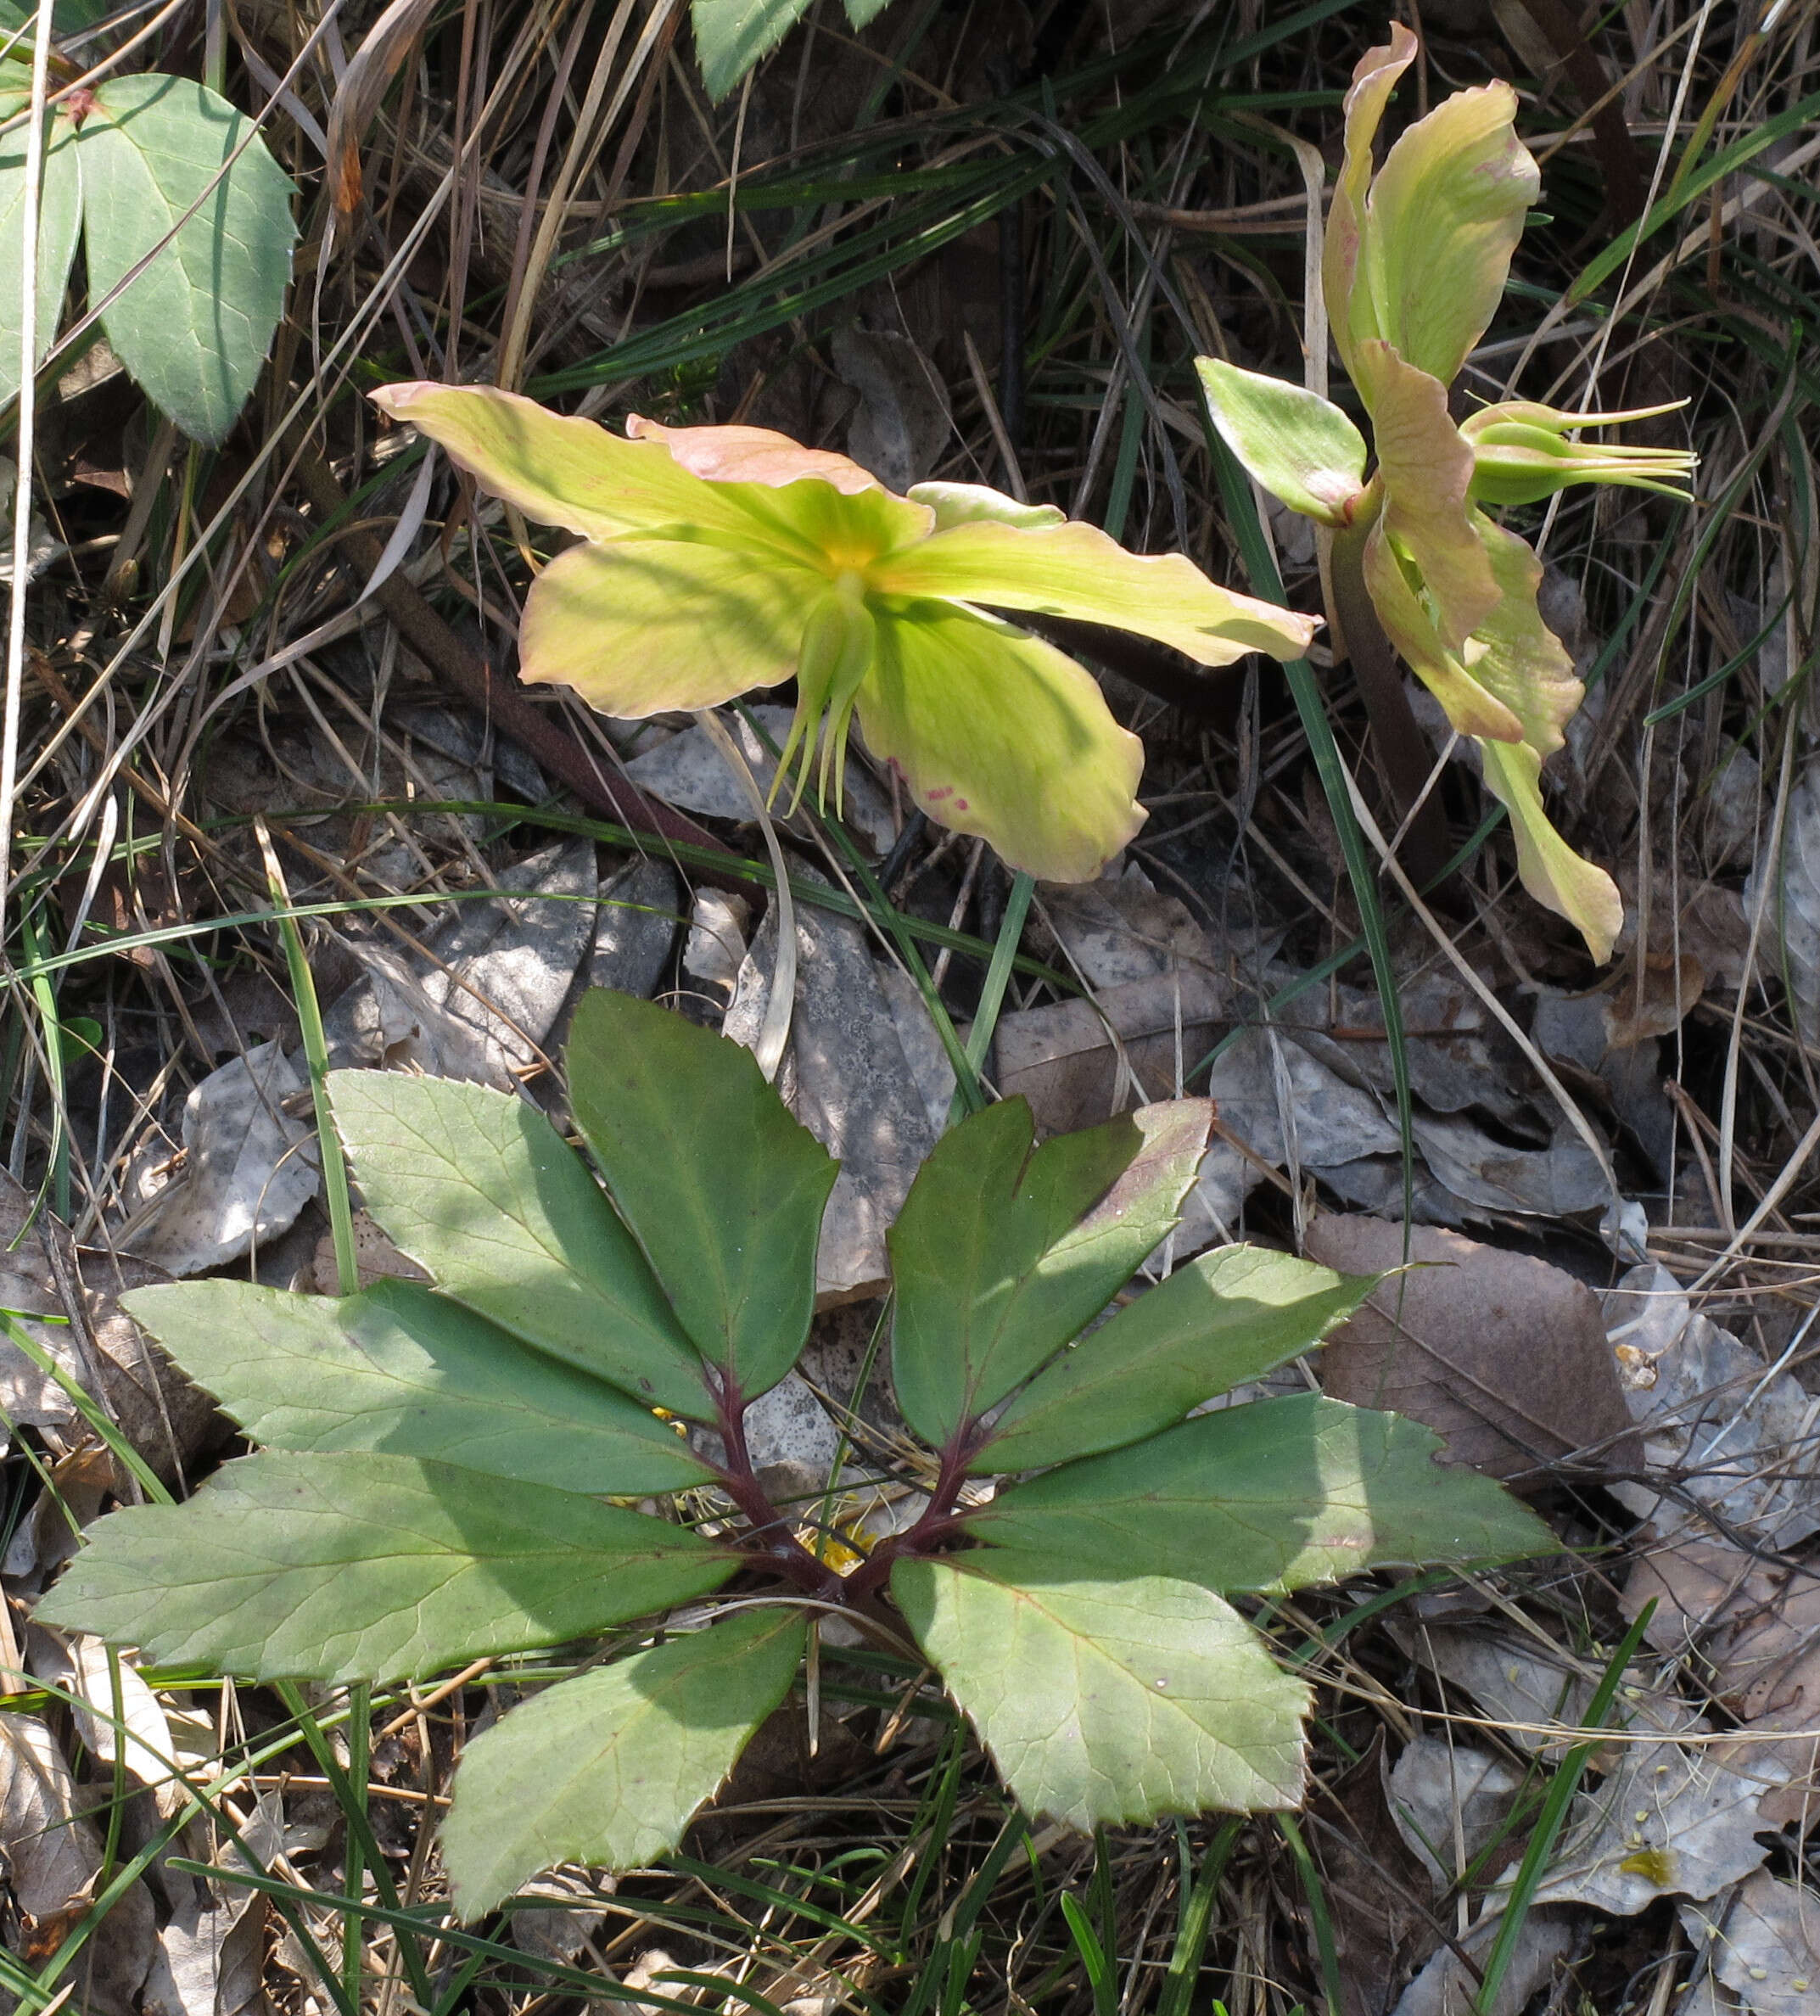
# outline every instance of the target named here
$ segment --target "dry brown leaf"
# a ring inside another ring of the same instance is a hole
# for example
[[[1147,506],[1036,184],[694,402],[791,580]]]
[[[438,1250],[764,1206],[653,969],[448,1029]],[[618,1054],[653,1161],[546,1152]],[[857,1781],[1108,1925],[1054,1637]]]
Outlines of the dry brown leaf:
[[[1582,1284],[1542,1260],[1490,1247],[1439,1229],[1412,1227],[1408,1233],[1409,1257],[1420,1264],[1382,1283],[1365,1305],[1330,1336],[1316,1363],[1324,1389],[1339,1399],[1403,1413],[1434,1428],[1446,1441],[1448,1459],[1519,1481],[1572,1454],[1604,1467],[1625,1468],[1636,1461],[1630,1421],[1595,1296]],[[1378,1218],[1334,1215],[1319,1217],[1306,1235],[1308,1257],[1340,1271],[1369,1274],[1402,1266],[1405,1228]]]

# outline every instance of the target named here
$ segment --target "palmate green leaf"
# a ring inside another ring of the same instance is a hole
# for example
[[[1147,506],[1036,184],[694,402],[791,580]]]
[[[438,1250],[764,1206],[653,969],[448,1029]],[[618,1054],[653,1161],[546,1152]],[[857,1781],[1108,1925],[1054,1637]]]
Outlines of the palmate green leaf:
[[[1219,360],[1201,356],[1195,362],[1215,427],[1248,473],[1277,500],[1319,523],[1336,527],[1348,523],[1351,505],[1362,489],[1368,451],[1364,438],[1343,412],[1317,394],[1285,380],[1240,369]]]
[[[249,120],[218,94],[188,79],[152,74],[112,77],[98,86],[80,133],[90,296],[98,303],[150,254],[156,255],[100,316],[110,344],[143,389],[191,438],[211,446],[223,440],[253,389],[282,311],[295,234],[290,208],[294,189]]]
[[[272,1448],[323,1452],[372,1450],[439,1460],[477,1472],[576,1492],[628,1496],[680,1489],[709,1481],[712,1474],[674,1431],[615,1389],[527,1347],[459,1304],[411,1283],[390,1282],[342,1299],[305,1296],[226,1280],[153,1286],[122,1298],[124,1307],[255,1442]]]
[[[1200,1416],[1134,1446],[1067,1464],[1006,1490],[966,1523],[978,1538],[1073,1565],[1080,1572],[1117,1574],[1140,1562],[1149,1571],[1227,1591],[1286,1590],[1379,1566],[1521,1559],[1556,1548],[1548,1529],[1487,1477],[1436,1464],[1439,1437],[1415,1422],[1310,1395],[1259,1402]]]
[[[760,1722],[782,1700],[803,1658],[807,1628],[799,1610],[756,1607],[552,1687],[470,1742],[463,1755],[440,1843],[459,1912],[468,1921],[500,1903],[531,1875],[556,1863],[574,1861],[619,1871],[641,1866],[676,1845],[692,1813],[717,1790]]]
[[[1307,1687],[1279,1670],[1252,1627],[1216,1594],[1187,1582],[1151,1574],[1110,1578],[1021,1555],[983,1554],[897,1563],[892,1591],[917,1637],[1024,1808],[1087,1831],[1100,1824],[1145,1824],[1168,1814],[1287,1808],[1300,1803],[1305,1780],[1302,1723],[1312,1698]]]
[[[75,133],[66,117],[48,117],[38,227],[35,357],[41,363],[54,339],[81,225],[81,177]],[[24,232],[26,211],[25,132],[22,126],[0,140],[0,405],[12,399],[20,390],[24,302]],[[0,98],[0,115],[9,115],[15,107]]]
[[[449,1295],[531,1347],[619,1387],[635,1398],[695,1419],[712,1415],[699,1358],[634,1240],[584,1165],[547,1120],[525,1100],[469,1084],[375,1072],[338,1072],[328,1079],[335,1120],[369,1211],[385,1233]]]
[[[1172,1229],[1205,1150],[1212,1113],[1206,1100],[1173,1101],[1035,1146],[1029,1105],[1016,1097],[985,1109],[946,1134],[922,1165],[888,1237],[894,1288],[893,1358],[895,1390],[905,1420],[932,1444],[942,1447],[967,1420],[996,1403],[1070,1340],[1111,1298]]]
[[[688,1336],[748,1401],[770,1389],[794,1364],[808,1336],[821,1218],[838,1166],[788,1112],[748,1050],[654,1004],[599,988],[584,996],[575,1016],[567,1059],[574,1114],[621,1214],[636,1235]]]
[[[43,1621],[141,1649],[153,1659],[260,1679],[378,1680],[417,1677],[476,1658],[563,1642],[708,1593],[736,1571],[738,1560],[681,1528],[579,1495],[393,1454],[277,1454],[230,1462],[182,1507],[125,1507],[109,1515],[39,1607]]]
[[[1343,1275],[1289,1255],[1241,1245],[1202,1254],[1145,1292],[1037,1375],[1010,1403],[969,1467],[975,1471],[1023,1471],[1124,1446],[1180,1421],[1192,1408],[1247,1379],[1257,1377],[1313,1346],[1364,1301],[1380,1277]]]

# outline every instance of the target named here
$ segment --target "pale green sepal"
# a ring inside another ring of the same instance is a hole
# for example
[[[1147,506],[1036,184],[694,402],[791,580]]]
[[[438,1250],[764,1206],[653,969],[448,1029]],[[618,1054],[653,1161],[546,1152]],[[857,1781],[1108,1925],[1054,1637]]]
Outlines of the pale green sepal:
[[[254,389],[283,311],[296,231],[290,211],[295,191],[250,120],[217,93],[188,79],[156,73],[108,77],[97,87],[77,139],[82,166],[85,255],[90,299],[98,305],[123,288],[99,313],[109,342],[137,383],[187,434],[209,446],[224,440]]]
[[[916,804],[944,826],[985,838],[1007,865],[1043,881],[1088,881],[1134,836],[1147,815],[1134,800],[1143,763],[1143,744],[1114,720],[1095,680],[1065,654],[1011,624],[940,601],[881,601],[872,604],[877,624],[876,659],[858,696],[857,712],[865,743],[876,758],[896,764]]]
[[[1361,571],[1375,612],[1388,639],[1442,705],[1451,725],[1464,734],[1515,742],[1522,736],[1521,721],[1504,702],[1484,689],[1443,642],[1433,620],[1412,584],[1380,519],[1365,538]]]
[[[948,1560],[900,1560],[893,1570],[893,1595],[1026,1812],[1051,1817],[1084,1833],[1101,1824],[1149,1824],[1167,1815],[1284,1809],[1300,1804],[1305,1784],[1303,1721],[1312,1702],[1308,1687],[1280,1670],[1256,1632],[1229,1604],[1205,1588],[1145,1572],[1102,1577],[1061,1562],[992,1552]]]
[[[1365,229],[1367,193],[1372,171],[1374,140],[1392,92],[1417,52],[1416,36],[1406,25],[1394,21],[1389,25],[1390,43],[1370,49],[1358,62],[1343,104],[1344,152],[1326,222],[1323,257],[1324,291],[1333,342],[1349,372],[1352,372],[1356,341],[1381,335],[1369,286],[1358,271]]]
[[[1067,523],[1067,515],[1058,506],[1025,504],[984,485],[933,481],[913,486],[906,494],[911,501],[927,506],[935,512],[935,530],[947,530],[961,524],[988,520],[1028,529]]]
[[[981,518],[949,529],[884,557],[869,573],[880,592],[894,596],[926,596],[1100,624],[1149,636],[1209,667],[1229,664],[1252,650],[1286,660],[1302,655],[1319,621],[1215,585],[1184,554],[1133,555],[1097,527],[1075,521],[1031,527]]]
[[[1319,523],[1338,527],[1350,521],[1352,504],[1363,488],[1367,444],[1347,417],[1326,400],[1288,381],[1240,369],[1215,358],[1195,360],[1212,417],[1222,437],[1251,475],[1280,501]]]
[[[1514,131],[1516,95],[1509,84],[1500,81],[1456,92],[1403,133],[1391,148],[1369,190],[1360,280],[1371,290],[1376,328],[1409,365],[1450,384],[1498,309],[1526,215],[1539,192],[1539,170]]]
[[[795,675],[806,611],[827,586],[824,575],[793,562],[716,546],[643,539],[570,547],[542,571],[529,591],[520,631],[520,670],[525,680],[567,686],[601,712],[623,719],[710,708],[748,690],[775,686]]]
[[[1543,804],[1539,782],[1540,759],[1526,743],[1487,742],[1480,744],[1486,784],[1509,812],[1521,884],[1537,902],[1573,924],[1581,932],[1595,962],[1608,960],[1623,921],[1622,898],[1609,874],[1574,853],[1554,827]]]
[[[635,1496],[710,1482],[713,1473],[673,1429],[614,1388],[531,1350],[460,1304],[411,1282],[381,1282],[365,1292],[338,1299],[283,1291],[239,1281],[214,1280],[148,1287],[122,1297],[122,1306],[255,1442],[270,1448],[325,1452],[379,1451],[446,1462],[478,1473],[592,1494]]]
[[[55,338],[81,221],[81,176],[75,133],[66,119],[47,114],[38,231],[34,356],[41,363]],[[26,187],[25,152],[25,133],[22,127],[0,140],[0,405],[12,399],[20,389],[24,301],[23,274]]]
[[[383,1230],[448,1294],[533,1348],[620,1388],[637,1400],[697,1419],[712,1417],[700,1359],[634,1240],[578,1156],[529,1101],[478,1085],[385,1072],[339,1072],[328,1078],[333,1112],[368,1209]]]
[[[812,1313],[821,1218],[839,1166],[788,1111],[747,1049],[652,1003],[599,988],[584,995],[576,1011],[567,1059],[574,1114],[620,1214],[635,1235],[688,1336],[741,1398],[753,1400],[781,1379],[803,1350]]]
[[[1538,598],[1543,579],[1543,563],[1526,541],[1477,510],[1472,521],[1500,594],[1496,606],[1475,633],[1473,678],[1510,709],[1520,723],[1523,740],[1543,759],[1563,746],[1565,725],[1582,704],[1585,688],[1575,675],[1571,656],[1541,615]]]
[[[1244,1380],[1258,1377],[1318,1343],[1364,1300],[1381,1277],[1344,1275],[1286,1254],[1239,1244],[1199,1256],[1114,1315],[1037,1375],[1010,1402],[968,1468],[977,1473],[1027,1470],[1128,1445],[1179,1421],[1196,1405]]]
[[[803,1657],[807,1630],[799,1613],[783,1608],[751,1608],[546,1689],[468,1744],[459,1767],[440,1843],[459,1914],[467,1923],[497,1906],[539,1870],[570,1861],[621,1872],[647,1864],[677,1845],[695,1811],[719,1789],[759,1724],[782,1701]]]
[[[1310,1394],[1256,1402],[1198,1416],[1135,1445],[1068,1464],[1007,1488],[966,1522],[980,1539],[1074,1564],[1079,1573],[1122,1575],[1133,1565],[1226,1592],[1294,1589],[1376,1566],[1511,1560],[1555,1550],[1552,1532],[1488,1477],[1435,1463],[1441,1440],[1425,1425]]]
[[[445,1464],[364,1452],[359,1454],[263,1454],[227,1464],[185,1505],[121,1507],[108,1515],[38,1608],[43,1621],[141,1649],[150,1659],[258,1679],[381,1680],[416,1677],[473,1659],[561,1643],[706,1594],[736,1572],[741,1561],[685,1529],[575,1493],[506,1481]]]

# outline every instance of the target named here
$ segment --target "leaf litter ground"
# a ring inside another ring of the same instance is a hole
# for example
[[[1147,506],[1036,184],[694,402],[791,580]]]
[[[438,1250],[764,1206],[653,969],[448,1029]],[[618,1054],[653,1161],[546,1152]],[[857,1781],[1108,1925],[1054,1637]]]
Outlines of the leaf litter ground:
[[[1005,2010],[1465,2007],[1550,1794],[1628,1621],[1656,1601],[1488,2005],[1785,2009],[1812,1991],[1812,56],[1801,14],[1736,24],[1679,6],[1556,47],[1554,9],[1455,0],[1423,8],[1432,99],[1494,73],[1516,79],[1551,222],[1536,227],[1465,392],[1604,406],[1689,396],[1698,514],[1608,497],[1564,508],[1546,531],[1549,615],[1593,696],[1557,760],[1551,814],[1612,870],[1629,933],[1603,978],[1519,893],[1494,834],[1436,903],[1510,1033],[1386,881],[1380,885],[1403,1032],[1414,1158],[1405,1172],[1395,1046],[1313,748],[1272,669],[1196,680],[1144,656],[1103,666],[1116,711],[1145,737],[1150,817],[1118,873],[1089,888],[1038,888],[987,1053],[995,1089],[1065,1131],[1145,1100],[1212,1089],[1224,1130],[1161,1270],[1240,1235],[1319,1252],[1323,1228],[1412,1209],[1438,1268],[1382,1296],[1345,1373],[1514,1475],[1563,1543],[1562,1555],[1499,1579],[1268,1598],[1257,1610],[1322,1718],[1314,1784],[1295,1834],[1267,1823],[1105,1834],[1025,1829],[950,1712],[910,1670],[825,1644],[814,1706],[799,1695],[741,1765],[691,1858],[615,1887],[578,1875],[462,1944],[444,1909],[431,1824],[456,1761],[573,1659],[365,1702],[119,1669],[25,1620],[74,1543],[72,1527],[143,1494],[70,1394],[161,1479],[185,1489],[212,1466],[220,1424],[148,1352],[117,1308],[156,1272],[337,1278],[311,1134],[302,1039],[253,820],[269,829],[338,1062],[521,1084],[560,1116],[547,1061],[584,982],[614,985],[759,1039],[776,961],[776,908],[758,832],[688,742],[686,721],[619,726],[509,696],[510,625],[525,578],[513,526],[359,419],[344,389],[421,371],[514,381],[679,422],[741,417],[889,465],[887,479],[979,479],[1092,517],[1140,549],[1184,546],[1239,581],[1237,507],[1206,461],[1188,359],[1299,376],[1303,170],[1355,59],[1383,31],[1369,10],[888,10],[857,44],[837,10],[798,32],[753,84],[710,113],[688,64],[576,11],[460,9],[404,51],[388,95],[351,104],[384,65],[381,8],[345,5],[335,32],[367,59],[336,67],[277,16],[230,20],[227,94],[263,127],[309,205],[359,138],[363,207],[311,236],[259,423],[193,456],[164,432],[105,348],[59,355],[42,414],[30,669],[10,903],[8,1308],[11,1735],[1,1802],[27,2004],[184,2013],[282,2007],[521,2008],[606,1977],[659,2003]],[[818,1499],[861,1457],[890,1491],[832,1492],[860,1543],[916,1515],[903,1439],[875,1366],[876,1235],[945,1120],[1013,893],[974,843],[917,829],[861,753],[850,832],[811,820],[792,841],[797,1011],[779,1079],[850,1173],[840,1266],[767,1456]],[[1334,749],[1376,791],[1352,687],[1319,663]],[[1293,520],[1268,518],[1288,601],[1319,608],[1318,558]],[[1456,845],[1485,802],[1453,757],[1433,787]],[[403,564],[365,602],[359,593],[401,518]],[[1539,1393],[1520,1344],[1544,1328],[1559,1353]],[[728,720],[763,776],[764,711]],[[1262,1374],[1263,1391],[1306,1391],[1319,1364]],[[410,1273],[370,1232],[362,1277]],[[1653,186],[1661,221],[1633,245],[1624,231]]]

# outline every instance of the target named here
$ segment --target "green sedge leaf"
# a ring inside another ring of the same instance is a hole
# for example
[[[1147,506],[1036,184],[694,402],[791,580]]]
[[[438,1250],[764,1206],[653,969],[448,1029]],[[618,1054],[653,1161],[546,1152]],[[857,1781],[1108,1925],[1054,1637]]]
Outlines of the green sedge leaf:
[[[1362,576],[1385,633],[1407,663],[1440,701],[1451,725],[1462,733],[1514,742],[1521,739],[1522,723],[1503,701],[1487,691],[1443,641],[1380,518],[1366,536],[1362,556]]]
[[[42,1620],[143,1650],[150,1659],[260,1679],[379,1680],[418,1677],[476,1658],[563,1642],[708,1593],[736,1571],[739,1561],[686,1530],[580,1495],[392,1454],[265,1454],[227,1464],[182,1507],[120,1507],[106,1518],[39,1607]]]
[[[1371,414],[1384,497],[1383,525],[1414,563],[1434,605],[1436,625],[1444,646],[1455,652],[1496,605],[1500,594],[1473,523],[1468,496],[1475,466],[1472,452],[1450,420],[1445,386],[1431,374],[1407,365],[1388,344],[1369,339],[1359,344],[1354,372]]]
[[[1133,555],[1097,527],[1077,522],[1031,527],[981,518],[936,534],[885,557],[868,571],[877,591],[893,596],[930,596],[1095,623],[1135,632],[1178,649],[1203,666],[1224,665],[1254,650],[1285,660],[1302,654],[1319,622],[1215,585],[1183,554]]]
[[[1456,92],[1403,132],[1390,149],[1368,195],[1363,277],[1373,296],[1379,329],[1409,365],[1450,384],[1498,310],[1526,214],[1540,191],[1539,169],[1514,132],[1517,96],[1509,84],[1501,81]]]
[[[994,1405],[1066,1344],[1111,1298],[1172,1229],[1205,1151],[1212,1113],[1206,1100],[1170,1102],[1035,1146],[1028,1104],[1016,1097],[974,1115],[946,1134],[922,1165],[889,1236],[894,1293],[893,1358],[896,1395],[906,1420],[939,1448],[970,1419]]]
[[[1623,921],[1622,899],[1611,878],[1603,869],[1576,854],[1550,822],[1540,796],[1540,758],[1527,743],[1489,742],[1480,744],[1486,785],[1509,809],[1522,885],[1537,902],[1573,924],[1581,932],[1595,962],[1608,960]]]
[[[1345,414],[1324,399],[1291,382],[1244,370],[1213,358],[1201,357],[1195,361],[1211,415],[1223,438],[1250,474],[1279,501],[1303,515],[1333,527],[1348,524],[1353,502],[1364,486],[1367,447],[1363,437]]]
[[[81,221],[81,176],[76,135],[67,119],[47,115],[38,226],[34,356],[42,363],[56,335]],[[25,131],[21,127],[0,140],[0,405],[12,399],[20,390],[24,305],[24,236],[26,197]]]
[[[1373,143],[1391,93],[1417,52],[1416,36],[1406,25],[1392,22],[1389,44],[1369,49],[1358,61],[1343,104],[1344,154],[1330,207],[1323,249],[1324,291],[1334,344],[1350,374],[1353,373],[1356,342],[1386,333],[1379,323],[1370,287],[1359,271],[1366,221],[1367,197],[1372,171]]]
[[[1280,1670],[1253,1629],[1214,1593],[1185,1582],[1151,1574],[1109,1576],[994,1551],[950,1560],[899,1560],[893,1569],[893,1595],[1026,1812],[1050,1815],[1084,1833],[1103,1824],[1148,1824],[1166,1815],[1294,1807],[1305,1785],[1303,1722],[1312,1701],[1308,1687]]]
[[[91,298],[98,303],[124,283],[124,291],[101,310],[101,324],[113,349],[144,392],[192,439],[212,446],[224,440],[254,389],[283,310],[296,232],[290,211],[294,190],[250,120],[216,92],[183,77],[141,74],[109,78],[96,87],[80,132],[86,258]]]
[[[1417,1423],[1308,1394],[1251,1403],[1197,1417],[1134,1446],[1067,1464],[1007,1489],[966,1522],[977,1537],[1072,1565],[1081,1573],[1122,1574],[1131,1564],[1221,1591],[1291,1589],[1378,1566],[1510,1560],[1554,1550],[1549,1530],[1487,1478],[1435,1463],[1441,1439]]]
[[[539,574],[527,599],[520,635],[520,674],[527,681],[567,685],[602,713],[624,718],[712,707],[748,690],[775,686],[796,675],[808,610],[826,587],[826,578],[806,565],[733,549],[672,540],[640,540],[606,546],[577,545],[561,555]]]
[[[1126,1307],[1037,1375],[1007,1406],[969,1469],[997,1472],[1026,1470],[1124,1446],[1178,1423],[1196,1406],[1312,1348],[1362,1302],[1381,1276],[1347,1276],[1290,1256],[1240,1245],[1199,1256]]]
[[[907,494],[911,501],[927,506],[934,513],[936,531],[945,531],[956,526],[983,521],[1000,523],[1022,528],[1052,526],[1067,523],[1066,513],[1056,506],[1023,504],[987,486],[933,481],[913,486]]]
[[[473,1471],[585,1493],[630,1495],[676,1490],[710,1481],[712,1473],[675,1431],[619,1392],[525,1347],[461,1305],[412,1283],[389,1282],[345,1299],[310,1296],[227,1280],[153,1286],[122,1298],[122,1305],[255,1442],[272,1448],[326,1452],[376,1450],[449,1463]]]
[[[720,103],[784,36],[808,9],[809,0],[692,0],[692,14],[698,64],[710,102]]]
[[[574,1017],[568,1058],[573,1111],[619,1212],[636,1235],[688,1335],[747,1401],[769,1390],[794,1364],[806,1340],[813,1307],[820,1223],[838,1166],[788,1112],[748,1050],[653,1004],[601,988],[585,994]]]
[[[858,693],[857,713],[866,746],[877,759],[896,763],[916,803],[942,826],[987,839],[1007,865],[1044,880],[1087,881],[1131,839],[1146,816],[1134,798],[1142,769],[1143,744],[1115,722],[1096,680],[1067,656],[1011,624],[942,602],[881,600],[872,605],[877,624],[877,660]]]
[[[557,1863],[575,1862],[621,1871],[645,1865],[677,1845],[693,1813],[719,1789],[759,1723],[783,1700],[802,1660],[807,1632],[801,1614],[777,1608],[751,1609],[550,1688],[473,1740],[463,1753],[440,1842],[458,1911],[466,1922],[499,1905],[530,1876]]]
[[[525,1100],[473,1084],[378,1072],[337,1072],[328,1077],[332,1110],[368,1209],[383,1230],[449,1295],[531,1347],[619,1388],[637,1400],[695,1419],[712,1418],[700,1358],[638,1247],[581,1162],[547,1120]]]

